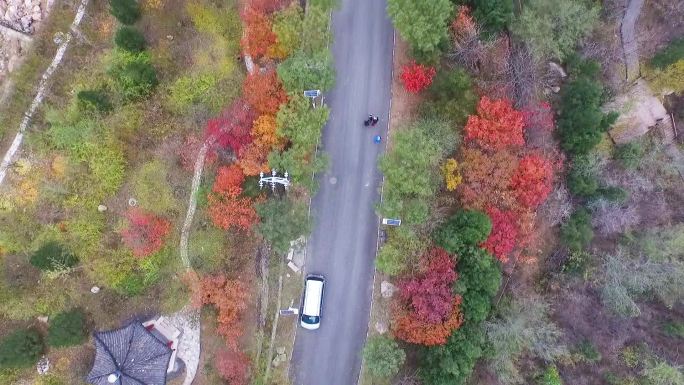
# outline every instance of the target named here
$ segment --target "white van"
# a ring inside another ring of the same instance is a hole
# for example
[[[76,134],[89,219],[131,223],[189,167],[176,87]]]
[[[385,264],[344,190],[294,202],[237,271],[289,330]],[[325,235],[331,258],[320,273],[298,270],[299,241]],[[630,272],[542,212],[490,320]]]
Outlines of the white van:
[[[300,323],[303,328],[310,330],[314,330],[320,328],[320,320],[325,280],[322,275],[308,274],[305,279],[305,283],[302,306],[300,312]]]

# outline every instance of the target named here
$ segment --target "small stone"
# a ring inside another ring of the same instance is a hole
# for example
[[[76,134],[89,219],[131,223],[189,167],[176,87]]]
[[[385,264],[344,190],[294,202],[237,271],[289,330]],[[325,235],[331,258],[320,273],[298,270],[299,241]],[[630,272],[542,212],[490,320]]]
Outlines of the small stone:
[[[7,70],[8,72],[12,72],[14,69],[16,65],[19,60],[19,57],[15,56],[11,56],[8,61],[7,66]]]
[[[36,366],[37,370],[37,371],[40,375],[44,375],[45,374],[49,371],[50,367],[50,363],[49,359],[45,356],[43,356],[38,362]]]
[[[97,286],[93,286],[90,290],[91,293],[96,294],[100,292],[100,288]]]
[[[277,347],[276,350],[277,354],[282,355],[286,353],[286,348],[284,347]]]
[[[381,284],[381,296],[384,298],[391,298],[396,290],[396,286],[391,283],[387,281],[382,281]]]
[[[22,18],[21,16],[20,23],[21,25],[24,30],[29,30],[29,29],[31,26],[31,18],[28,16],[23,16]]]
[[[560,87],[559,86],[555,86],[551,88],[552,92],[557,93],[560,91]]]
[[[383,334],[387,332],[388,330],[387,324],[383,322],[377,321],[374,326],[376,331],[380,334]]]
[[[107,206],[103,205],[98,205],[97,209],[99,213],[100,212],[104,212],[108,210]]]
[[[46,323],[48,322],[49,318],[48,316],[38,316],[37,319],[39,322]]]
[[[37,4],[33,6],[32,11],[34,13],[41,13],[41,9],[40,5]]]
[[[129,206],[133,207],[137,206],[138,202],[135,198],[129,198],[128,202]]]
[[[39,12],[34,12],[31,17],[33,21],[40,21],[42,18],[42,14]]]
[[[64,33],[60,32],[57,32],[53,37],[53,42],[57,45],[59,45],[64,41],[65,37]]]
[[[170,41],[173,41],[174,37],[173,35],[166,35],[166,39]]]

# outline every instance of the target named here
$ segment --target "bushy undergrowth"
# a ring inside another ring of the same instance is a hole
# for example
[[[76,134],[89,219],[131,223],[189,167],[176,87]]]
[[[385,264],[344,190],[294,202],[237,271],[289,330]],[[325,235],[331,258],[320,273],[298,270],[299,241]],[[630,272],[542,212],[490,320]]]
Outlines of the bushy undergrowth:
[[[82,344],[87,339],[86,322],[85,315],[81,309],[74,309],[57,314],[51,319],[48,331],[47,342],[50,346],[57,347],[65,347]]]
[[[38,332],[32,329],[26,329],[12,332],[0,340],[0,369],[15,368],[25,368],[34,365],[37,361],[44,349],[42,340]]]

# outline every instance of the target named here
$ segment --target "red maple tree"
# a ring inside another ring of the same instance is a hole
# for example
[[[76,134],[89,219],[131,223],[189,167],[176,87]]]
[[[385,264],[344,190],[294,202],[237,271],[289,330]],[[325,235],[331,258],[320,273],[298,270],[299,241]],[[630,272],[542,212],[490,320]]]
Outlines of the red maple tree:
[[[269,17],[262,10],[252,7],[247,7],[241,16],[246,26],[244,34],[241,40],[241,48],[255,60],[265,55],[269,48],[276,43],[276,36],[272,29],[272,23]]]
[[[243,92],[246,99],[257,112],[263,115],[272,115],[276,114],[280,106],[287,102],[287,95],[275,70],[270,70],[265,72],[255,71],[246,77],[243,84]]]
[[[454,297],[451,287],[457,276],[454,270],[455,265],[449,254],[441,248],[434,248],[421,258],[424,260],[423,274],[399,282],[398,286],[400,299],[407,303],[417,317],[428,323],[440,323],[446,320],[452,312]]]
[[[213,305],[218,312],[217,317],[218,324],[217,329],[217,333],[225,338],[227,346],[237,351],[238,340],[242,333],[242,328],[238,325],[245,310],[247,309],[249,296],[248,287],[243,281],[228,279],[222,274],[208,276],[202,277],[196,285],[193,293],[192,302],[194,306],[199,307],[203,305]]]
[[[480,99],[477,108],[477,115],[470,115],[464,129],[466,140],[473,141],[482,148],[487,150],[494,151],[513,146],[520,146],[524,145],[524,114],[514,109],[510,101],[506,99],[492,100],[485,96]]]
[[[504,211],[492,206],[487,208],[486,211],[492,222],[492,230],[488,238],[480,246],[488,251],[503,263],[507,262],[509,255],[516,246],[518,235],[518,230],[516,220],[516,214],[511,211]]]
[[[217,117],[208,121],[205,134],[208,140],[212,140],[221,148],[229,148],[239,157],[241,149],[252,141],[251,133],[252,123],[256,116],[256,114],[245,99],[240,98],[236,100]]]
[[[248,356],[242,352],[230,349],[221,349],[216,355],[214,361],[214,365],[220,377],[225,380],[231,385],[249,385],[249,380],[250,360]]]
[[[550,161],[542,156],[534,154],[523,156],[519,162],[517,170],[511,179],[510,188],[513,190],[518,202],[522,205],[529,208],[533,208],[538,206],[546,199],[552,188],[553,178],[553,169]]]
[[[148,256],[156,252],[162,247],[165,237],[169,234],[171,226],[170,222],[164,218],[158,217],[139,208],[135,207],[128,210],[126,214],[127,223],[126,227],[121,230],[120,234],[125,245],[130,248],[136,257],[143,257]]]
[[[412,61],[410,64],[402,67],[402,71],[400,77],[406,90],[412,93],[417,93],[425,89],[431,84],[436,73],[436,69],[434,67],[422,65]]]

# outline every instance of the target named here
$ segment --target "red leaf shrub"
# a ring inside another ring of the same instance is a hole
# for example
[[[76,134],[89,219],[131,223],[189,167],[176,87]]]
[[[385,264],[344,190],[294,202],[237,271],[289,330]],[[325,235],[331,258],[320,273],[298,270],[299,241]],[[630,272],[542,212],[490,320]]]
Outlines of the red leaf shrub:
[[[281,9],[290,2],[286,0],[248,0],[248,6],[260,12],[268,14]]]
[[[523,113],[514,109],[510,101],[506,99],[492,100],[485,96],[480,99],[477,108],[477,115],[470,115],[464,129],[465,133],[465,139],[476,143],[484,149],[494,151],[506,148],[512,146],[520,146],[524,145],[524,117]]]
[[[403,66],[400,77],[406,90],[412,93],[417,93],[425,89],[431,84],[436,73],[436,71],[434,67],[427,66],[413,62],[411,64]]]
[[[245,78],[243,85],[244,96],[254,109],[261,115],[275,115],[281,104],[287,103],[287,95],[275,70],[270,70],[264,73],[256,71]]]
[[[250,360],[248,356],[239,351],[224,349],[215,354],[214,365],[220,377],[225,380],[231,385],[249,385],[249,378]]]
[[[400,299],[405,301],[416,316],[427,323],[439,323],[444,321],[450,316],[453,307],[454,297],[451,287],[457,276],[454,270],[455,265],[449,254],[441,248],[434,248],[422,257],[426,261],[424,269],[425,273],[419,276],[400,281],[398,285]]]
[[[220,273],[219,275],[205,276],[201,278],[195,288],[192,299],[192,302],[195,307],[200,307],[203,305],[213,305],[217,311],[217,323],[218,321],[217,333],[226,339],[226,344],[232,349],[237,350],[238,340],[242,333],[242,329],[239,324],[242,316],[248,305],[247,301],[249,297],[248,286],[240,280],[230,280]]]
[[[546,199],[552,188],[553,178],[553,171],[552,166],[549,160],[539,155],[525,155],[519,162],[517,170],[511,179],[510,187],[513,190],[518,202],[522,205],[529,208],[533,208],[538,206]]]
[[[170,222],[163,218],[158,217],[151,213],[147,213],[139,208],[130,208],[126,214],[127,224],[125,228],[121,230],[122,239],[125,245],[130,248],[136,257],[143,257],[148,256],[156,252],[162,247],[164,239],[169,233],[171,226]]]
[[[453,300],[452,309],[448,317],[444,322],[436,323],[429,323],[417,317],[411,312],[404,310],[400,310],[396,311],[392,327],[393,334],[397,338],[410,343],[428,346],[442,345],[446,343],[449,337],[453,332],[461,326],[463,318],[460,312],[461,296],[455,296]]]
[[[206,137],[211,140],[213,139],[220,148],[229,148],[239,157],[241,149],[252,141],[251,133],[252,123],[256,117],[256,113],[252,109],[245,99],[240,98],[236,100],[216,118],[209,120],[205,131]]]
[[[178,151],[178,154],[181,167],[185,170],[191,172],[194,170],[196,160],[200,150],[204,143],[202,139],[197,134],[191,134],[186,136]],[[210,166],[215,162],[217,158],[216,153],[212,151],[206,155],[204,163],[205,167]]]
[[[477,29],[477,25],[474,19],[471,14],[470,8],[467,6],[459,6],[457,10],[457,15],[453,21],[451,25],[451,31],[453,34],[455,41],[460,42],[477,35],[478,33]]]
[[[515,247],[517,242],[518,230],[515,213],[511,211],[502,211],[495,207],[490,207],[485,210],[492,221],[492,230],[488,238],[481,246],[488,251],[503,263],[508,262],[508,257]]]
[[[555,127],[554,113],[549,103],[542,101],[528,106],[523,110],[525,125],[528,128],[537,128],[546,131],[553,131]]]
[[[276,43],[276,36],[272,29],[272,23],[268,16],[260,9],[249,7],[240,15],[245,23],[245,31],[241,43],[241,48],[256,60],[265,55],[269,48]]]

